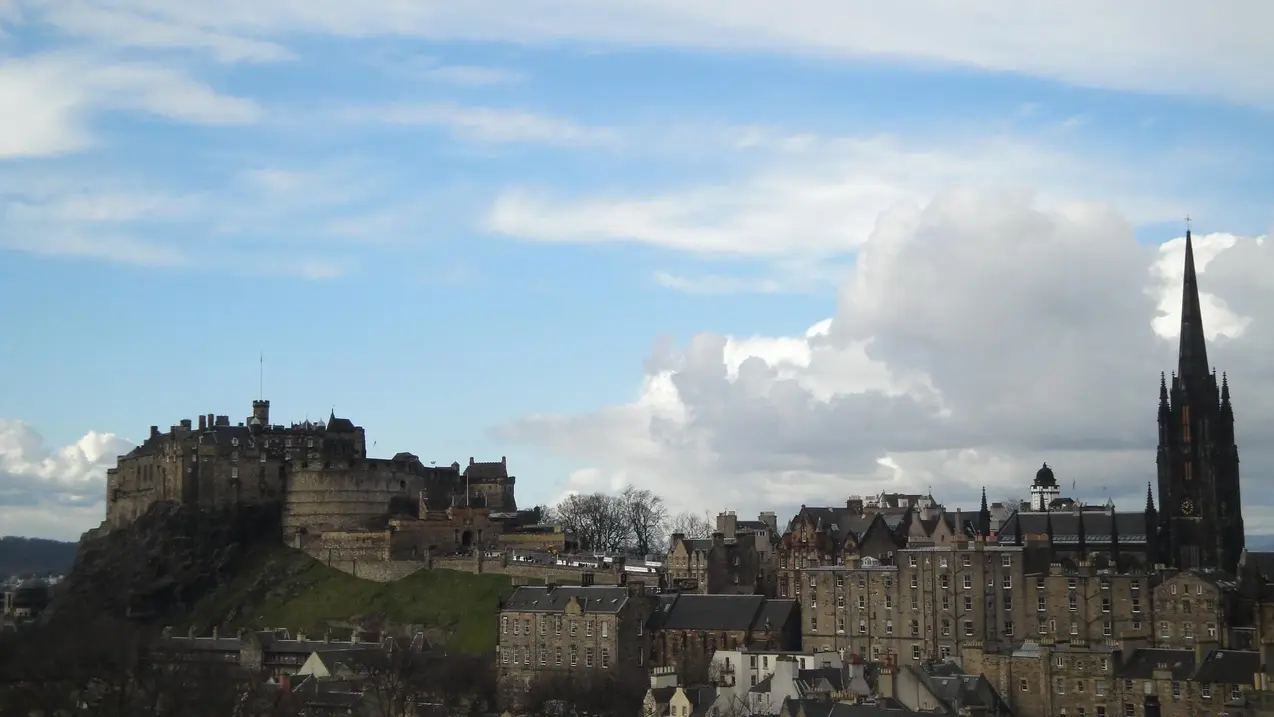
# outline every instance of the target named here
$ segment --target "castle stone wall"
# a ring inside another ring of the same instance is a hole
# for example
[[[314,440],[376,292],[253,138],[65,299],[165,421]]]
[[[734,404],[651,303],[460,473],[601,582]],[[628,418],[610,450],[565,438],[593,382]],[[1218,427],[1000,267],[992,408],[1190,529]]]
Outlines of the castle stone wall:
[[[387,521],[390,501],[396,497],[416,497],[424,488],[424,478],[387,461],[367,461],[348,467],[317,468],[296,470],[289,475],[284,497],[283,528],[285,539],[300,533],[312,534],[383,527]]]
[[[327,564],[331,567],[358,578],[380,583],[394,582],[427,568],[427,563],[419,560],[392,560],[384,561],[334,560]]]
[[[435,559],[432,564],[434,569],[445,569],[476,573],[487,573],[504,574],[513,577],[515,582],[524,581],[534,581],[567,585],[572,584],[579,584],[585,571],[578,568],[514,563],[501,566],[501,561],[494,559],[485,561],[480,569],[475,559],[467,557],[452,559]],[[613,585],[619,582],[618,574],[611,571],[593,571],[595,585]]]

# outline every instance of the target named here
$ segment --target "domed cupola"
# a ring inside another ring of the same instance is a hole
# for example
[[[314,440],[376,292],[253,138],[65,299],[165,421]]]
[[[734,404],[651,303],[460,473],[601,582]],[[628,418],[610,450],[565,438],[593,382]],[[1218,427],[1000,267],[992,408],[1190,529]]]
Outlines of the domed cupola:
[[[1031,511],[1047,511],[1055,500],[1060,497],[1060,491],[1053,471],[1045,462],[1042,467],[1037,471],[1035,480],[1031,487]]]
[[[1052,469],[1045,462],[1037,472],[1035,477],[1034,486],[1044,488],[1057,488],[1057,483]]]

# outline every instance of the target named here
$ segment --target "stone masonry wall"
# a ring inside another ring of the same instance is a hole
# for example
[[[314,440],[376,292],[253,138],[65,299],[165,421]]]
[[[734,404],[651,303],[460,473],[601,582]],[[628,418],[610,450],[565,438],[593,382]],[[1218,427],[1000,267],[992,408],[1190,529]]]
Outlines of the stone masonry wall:
[[[283,527],[285,538],[304,532],[312,534],[377,527],[387,521],[390,499],[397,497],[416,497],[423,488],[423,477],[395,469],[392,464],[378,461],[346,468],[304,469],[296,471],[289,476],[284,498]]]

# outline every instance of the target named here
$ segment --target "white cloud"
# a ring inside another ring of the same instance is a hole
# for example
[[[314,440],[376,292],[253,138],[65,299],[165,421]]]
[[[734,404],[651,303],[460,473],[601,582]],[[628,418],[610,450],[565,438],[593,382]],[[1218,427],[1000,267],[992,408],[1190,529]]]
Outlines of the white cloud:
[[[524,142],[563,146],[603,146],[616,144],[619,140],[618,132],[610,128],[585,126],[563,119],[521,110],[464,106],[446,103],[421,103],[357,109],[345,113],[345,118],[356,121],[373,121],[396,125],[437,126],[447,128],[462,138],[479,142],[508,143]]]
[[[101,59],[81,55],[49,54],[0,60],[0,129],[0,159],[63,154],[84,148],[94,141],[88,125],[92,115],[109,109],[142,112],[174,120],[211,125],[242,124],[257,120],[261,110],[250,100],[223,95],[171,68],[141,63],[103,63]]]
[[[33,21],[44,20],[74,32],[109,26],[105,39],[129,45],[185,43],[225,54],[226,37],[250,45],[274,37],[320,34],[348,37],[409,36],[445,40],[509,41],[531,43],[576,41],[590,45],[662,46],[790,53],[840,59],[879,58],[904,62],[951,65],[1037,76],[1075,84],[1123,90],[1189,93],[1266,105],[1274,103],[1274,76],[1250,69],[1274,65],[1274,47],[1268,41],[1267,28],[1274,24],[1274,6],[1260,0],[1228,0],[1205,4],[1175,0],[1128,0],[1121,2],[1043,0],[1023,4],[951,3],[938,0],[912,0],[883,4],[864,0],[800,0],[779,4],[764,0],[703,0],[693,3],[641,0],[599,3],[588,0],[532,0],[511,4],[502,0],[470,0],[463,2],[376,0],[354,3],[337,0],[228,0],[214,4],[165,0],[116,0],[110,13],[129,20],[100,20],[101,10],[75,0],[24,2]],[[171,26],[160,31],[153,23]]]
[[[1180,304],[1181,241],[1155,249],[1137,243],[1127,222],[1108,207],[1078,204],[1045,209],[1024,195],[963,191],[945,193],[922,207],[900,207],[884,213],[861,245],[833,318],[795,336],[737,338],[704,332],[680,348],[660,343],[647,362],[640,392],[633,402],[581,415],[532,415],[497,428],[500,437],[543,446],[592,470],[590,485],[603,486],[616,473],[662,493],[678,506],[756,510],[842,502],[849,494],[927,489],[955,505],[971,505],[984,484],[993,498],[1025,493],[1035,469],[1047,459],[1065,485],[1075,480],[1077,497],[1137,505],[1154,473],[1155,415],[1159,372],[1175,369],[1175,316]],[[1197,237],[1201,287],[1213,298],[1203,304],[1213,363],[1228,372],[1235,395],[1240,448],[1249,482],[1244,506],[1267,503],[1256,481],[1274,468],[1274,447],[1268,443],[1274,409],[1274,375],[1264,360],[1274,345],[1274,287],[1268,283],[1274,260],[1263,239],[1211,234]]]
[[[276,43],[209,30],[201,27],[173,23],[139,12],[81,2],[67,3],[54,2],[41,5],[45,12],[42,19],[68,34],[92,39],[108,45],[146,49],[192,49],[208,52],[222,62],[253,61],[273,61],[291,59],[294,54]]]
[[[72,445],[56,448],[46,447],[41,436],[28,424],[18,420],[0,419],[0,522],[8,534],[68,539],[77,539],[80,533],[97,525],[102,520],[105,494],[105,470],[114,466],[117,456],[130,451],[133,444],[113,434],[91,431]]]
[[[1138,222],[1178,219],[1181,204],[1172,198],[1184,166],[1156,163],[1131,169],[1046,143],[1006,139],[904,141],[896,137],[824,138],[801,135],[799,144],[789,136],[753,132],[745,145],[769,149],[762,156],[773,164],[738,181],[682,188],[642,197],[615,196],[569,199],[555,198],[542,191],[510,189],[497,198],[488,217],[489,228],[497,233],[542,242],[581,243],[633,242],[698,253],[762,258],[801,257],[812,259],[854,251],[871,234],[881,213],[894,207],[914,205],[949,187],[1007,188],[1038,187],[1038,200],[1059,205],[1076,198],[1117,201]],[[1141,193],[1128,187],[1147,187]]]

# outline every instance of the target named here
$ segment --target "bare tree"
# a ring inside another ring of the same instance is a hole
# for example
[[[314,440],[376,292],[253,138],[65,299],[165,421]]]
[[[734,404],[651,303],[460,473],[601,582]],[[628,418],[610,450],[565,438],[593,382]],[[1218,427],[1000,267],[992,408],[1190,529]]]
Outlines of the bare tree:
[[[648,555],[658,546],[662,546],[664,540],[663,529],[668,513],[667,509],[661,497],[646,489],[638,489],[630,485],[623,490],[619,497],[624,509],[634,552],[640,555]]]
[[[620,550],[629,539],[630,527],[622,500],[618,497],[599,493],[571,495],[561,501],[553,510],[557,520],[565,530],[574,534],[582,549],[612,552]]]
[[[701,514],[691,511],[682,511],[674,516],[669,523],[667,531],[671,534],[681,533],[687,538],[705,538],[710,537],[715,527],[706,512]]]

